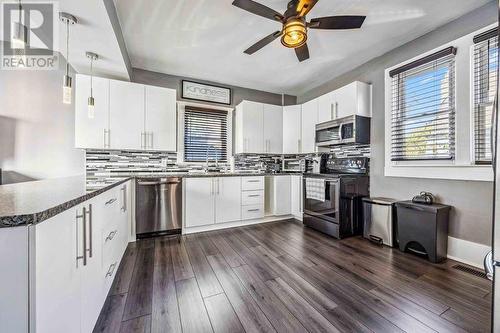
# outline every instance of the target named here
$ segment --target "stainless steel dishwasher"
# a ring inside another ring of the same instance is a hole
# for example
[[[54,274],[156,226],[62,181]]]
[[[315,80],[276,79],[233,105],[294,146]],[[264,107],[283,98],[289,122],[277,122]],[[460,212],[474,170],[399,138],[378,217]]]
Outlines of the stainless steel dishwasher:
[[[168,177],[164,178],[140,178],[136,180],[136,233],[138,238],[140,238],[181,233],[182,225],[182,178],[178,177]]]

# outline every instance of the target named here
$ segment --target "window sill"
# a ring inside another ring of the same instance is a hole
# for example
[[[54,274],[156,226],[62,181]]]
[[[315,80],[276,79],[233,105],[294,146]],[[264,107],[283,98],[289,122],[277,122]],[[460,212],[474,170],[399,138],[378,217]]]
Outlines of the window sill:
[[[478,165],[396,165],[386,165],[384,171],[384,176],[389,177],[419,178],[430,179],[455,180],[481,181],[492,182],[493,180],[493,170],[490,164],[482,166]]]

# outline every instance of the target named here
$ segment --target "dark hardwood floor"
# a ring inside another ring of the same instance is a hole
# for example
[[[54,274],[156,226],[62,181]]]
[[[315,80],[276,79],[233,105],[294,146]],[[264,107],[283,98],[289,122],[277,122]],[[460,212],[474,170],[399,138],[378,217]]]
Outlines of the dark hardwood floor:
[[[490,332],[490,299],[491,285],[489,281],[452,268],[456,262],[449,260],[442,264],[431,264],[423,259],[388,248],[376,246],[359,237],[339,241],[308,228],[296,221],[278,222],[173,238],[160,238],[143,240],[130,244],[122,261],[112,288],[94,331],[99,332],[331,332]]]

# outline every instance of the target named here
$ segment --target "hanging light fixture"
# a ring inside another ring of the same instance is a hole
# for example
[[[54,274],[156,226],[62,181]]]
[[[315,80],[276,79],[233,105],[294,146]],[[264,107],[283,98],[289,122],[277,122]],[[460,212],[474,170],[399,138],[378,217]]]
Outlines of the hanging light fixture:
[[[72,100],[72,78],[69,74],[69,65],[70,67],[69,58],[69,26],[77,23],[77,19],[72,15],[64,12],[60,12],[59,15],[60,19],[66,26],[66,69],[65,74],[63,80],[63,104],[71,104]]]
[[[93,62],[98,59],[98,55],[94,53],[90,52],[86,52],[86,56],[90,59],[90,95],[88,98],[88,117],[89,119],[93,119],[95,115],[95,101],[93,95]]]
[[[19,0],[19,14],[17,22],[13,22],[12,26],[11,47],[13,49],[25,49],[28,42],[28,31],[27,27],[23,23],[23,11],[22,7],[21,0]]]

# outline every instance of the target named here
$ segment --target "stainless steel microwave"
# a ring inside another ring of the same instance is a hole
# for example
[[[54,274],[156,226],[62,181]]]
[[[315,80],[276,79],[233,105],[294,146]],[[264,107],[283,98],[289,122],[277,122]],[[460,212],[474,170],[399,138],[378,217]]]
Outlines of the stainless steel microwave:
[[[316,147],[328,147],[337,145],[352,144],[370,144],[370,118],[362,116],[354,115],[321,123],[316,125]]]

